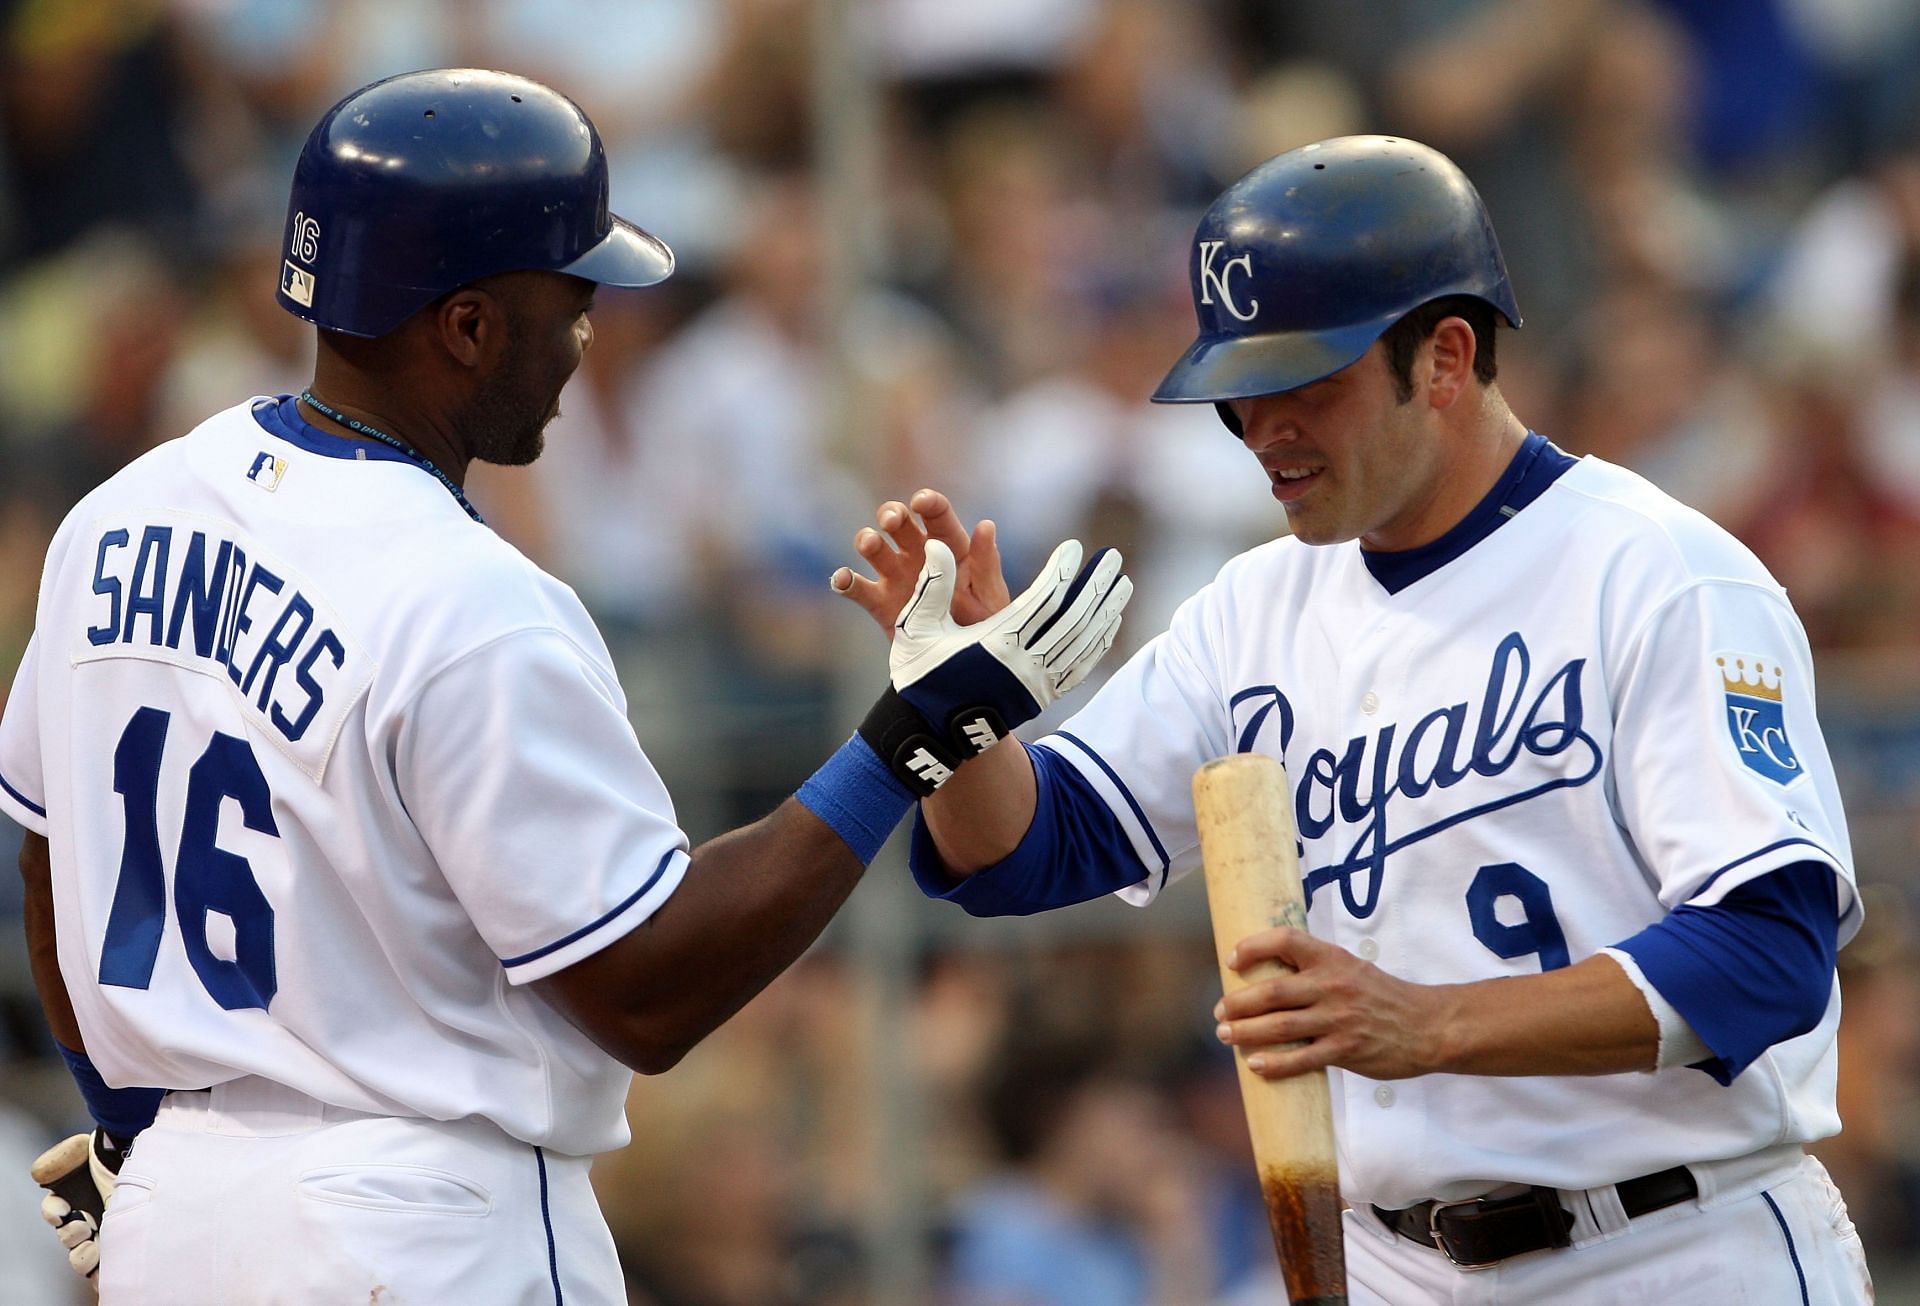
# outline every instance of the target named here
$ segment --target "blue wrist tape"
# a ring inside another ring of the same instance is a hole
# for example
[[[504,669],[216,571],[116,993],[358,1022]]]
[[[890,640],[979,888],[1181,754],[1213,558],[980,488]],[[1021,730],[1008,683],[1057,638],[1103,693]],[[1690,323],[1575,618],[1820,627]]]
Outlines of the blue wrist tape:
[[[85,1053],[72,1050],[56,1041],[56,1047],[71,1072],[93,1120],[110,1135],[120,1139],[131,1139],[152,1123],[165,1090],[157,1088],[111,1088],[105,1084],[96,1068]]]
[[[865,866],[869,863],[916,800],[864,738],[856,733],[801,786],[794,796],[841,837]]]

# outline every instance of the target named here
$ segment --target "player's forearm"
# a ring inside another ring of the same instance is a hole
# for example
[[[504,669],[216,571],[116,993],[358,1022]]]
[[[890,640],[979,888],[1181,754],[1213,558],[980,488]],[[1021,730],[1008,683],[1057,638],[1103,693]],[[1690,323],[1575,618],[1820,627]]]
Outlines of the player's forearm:
[[[609,1054],[644,1074],[664,1071],[749,1001],[807,949],[856,885],[865,867],[843,839],[800,803],[790,800],[765,819],[696,847],[683,883],[653,917],[608,948],[541,982],[541,989]]]
[[[999,862],[1012,853],[1032,824],[1037,800],[1037,784],[1031,759],[1016,739],[1008,738],[959,769],[939,791],[921,802],[921,814],[947,871],[959,879]]]
[[[1598,954],[1579,963],[1535,976],[1505,978],[1436,987],[1435,1071],[1496,1076],[1603,1074],[1653,1069],[1658,1053],[1660,1029],[1644,997],[1613,958]]]
[[[27,832],[19,855],[24,890],[23,915],[31,974],[51,1031],[57,1042],[75,1052],[86,1050],[58,963],[51,878],[50,849],[45,837]]]

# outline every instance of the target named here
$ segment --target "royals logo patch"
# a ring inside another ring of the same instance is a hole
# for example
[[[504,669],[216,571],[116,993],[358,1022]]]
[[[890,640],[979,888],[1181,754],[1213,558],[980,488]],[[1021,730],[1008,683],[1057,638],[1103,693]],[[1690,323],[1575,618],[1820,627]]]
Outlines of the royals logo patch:
[[[1805,774],[1786,733],[1783,702],[1784,676],[1781,666],[1747,655],[1724,654],[1716,657],[1725,699],[1729,729],[1738,757],[1750,769],[1784,787]]]

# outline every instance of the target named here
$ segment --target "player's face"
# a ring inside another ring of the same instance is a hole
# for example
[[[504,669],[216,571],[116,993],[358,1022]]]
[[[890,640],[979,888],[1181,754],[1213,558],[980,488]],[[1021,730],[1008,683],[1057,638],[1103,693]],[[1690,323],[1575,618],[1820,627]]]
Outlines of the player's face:
[[[509,466],[525,465],[537,459],[544,447],[544,428],[559,413],[559,395],[593,340],[588,314],[592,301],[595,283],[559,273],[526,273],[502,300],[508,311],[508,344],[499,365],[481,381],[459,422],[474,460]]]
[[[1438,519],[1442,467],[1439,442],[1429,420],[1430,408],[1416,401],[1399,401],[1382,345],[1376,343],[1361,359],[1330,377],[1292,391],[1230,402],[1244,432],[1243,440],[1271,479],[1273,497],[1284,506],[1292,534],[1309,544],[1331,544],[1357,539],[1373,550],[1404,549],[1431,541],[1455,523]]]

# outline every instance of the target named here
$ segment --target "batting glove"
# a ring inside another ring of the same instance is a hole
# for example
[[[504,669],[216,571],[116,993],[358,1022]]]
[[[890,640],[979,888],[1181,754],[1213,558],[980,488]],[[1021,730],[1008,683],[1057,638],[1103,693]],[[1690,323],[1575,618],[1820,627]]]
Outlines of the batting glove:
[[[53,1146],[32,1163],[30,1170],[33,1180],[50,1191],[42,1202],[42,1217],[54,1228],[74,1271],[98,1288],[99,1230],[118,1173],[133,1143],[116,1139],[98,1127],[90,1134],[76,1134]]]
[[[861,733],[909,788],[923,798],[943,784],[962,760],[977,755],[1081,683],[1113,643],[1133,587],[1115,550],[1103,549],[1083,567],[1081,543],[1071,539],[1058,546],[1037,579],[1007,607],[981,622],[961,626],[950,614],[958,567],[947,545],[930,539],[914,594],[896,619],[890,658],[891,687],[861,726]]]

